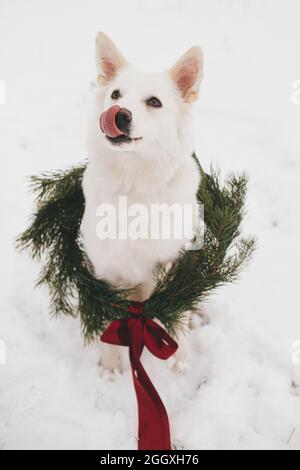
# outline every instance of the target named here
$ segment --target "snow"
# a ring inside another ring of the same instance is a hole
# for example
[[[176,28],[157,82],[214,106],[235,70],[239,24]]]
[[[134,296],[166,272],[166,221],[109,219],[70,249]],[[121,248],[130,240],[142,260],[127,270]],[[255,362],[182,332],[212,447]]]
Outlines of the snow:
[[[257,234],[259,247],[253,261],[239,283],[222,289],[201,307],[207,319],[204,323],[196,320],[188,338],[193,353],[179,374],[171,360],[167,363],[159,361],[146,352],[143,361],[169,411],[174,446],[187,449],[300,449],[300,363],[299,359],[300,319],[298,287],[300,258],[299,244],[300,152],[299,124],[300,106],[292,97],[293,86],[300,78],[300,6],[298,1],[245,0],[226,2],[219,0],[182,0],[74,1],[2,0],[0,6],[0,88],[6,91],[6,99],[1,98],[0,119],[2,169],[0,207],[3,222],[0,237],[0,272],[1,288],[0,311],[0,344],[6,348],[6,365],[0,363],[0,449],[136,449],[137,422],[135,398],[129,369],[112,377],[101,374],[98,365],[100,350],[98,343],[84,348],[78,321],[64,318],[49,320],[47,291],[33,289],[39,267],[15,252],[13,240],[25,227],[32,208],[32,197],[28,192],[26,177],[45,169],[63,168],[85,159],[87,100],[94,76],[93,47],[96,31],[103,30],[116,40],[130,60],[146,70],[166,68],[188,47],[196,42],[202,45],[206,55],[206,72],[200,100],[196,108],[197,152],[204,166],[217,163],[224,175],[229,171],[246,171],[250,178],[246,232]]]

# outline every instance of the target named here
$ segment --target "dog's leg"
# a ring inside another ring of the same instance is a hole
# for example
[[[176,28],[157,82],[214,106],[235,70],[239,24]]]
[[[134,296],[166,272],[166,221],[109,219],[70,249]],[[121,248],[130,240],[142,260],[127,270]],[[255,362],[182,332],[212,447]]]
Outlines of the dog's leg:
[[[99,364],[104,371],[112,372],[117,370],[122,371],[124,367],[123,366],[124,361],[123,360],[124,348],[113,345],[102,343],[101,348],[102,348],[102,352]],[[129,300],[141,302],[147,300],[151,295],[154,289],[156,284],[154,279],[150,278],[148,281],[135,288],[134,292],[132,294],[129,298]],[[124,284],[120,282],[123,288]],[[130,288],[131,286],[124,286]]]
[[[151,295],[155,288],[156,283],[155,283],[154,279],[149,279],[149,280],[140,285],[136,287],[133,293],[129,298],[129,300],[135,301],[142,302],[148,299]]]
[[[99,364],[103,371],[113,372],[116,371],[123,371],[123,354],[122,347],[103,343],[101,345],[101,356]]]
[[[155,282],[151,279],[150,280],[146,282],[141,285],[138,294],[138,300],[142,302],[145,301],[150,298],[151,295],[154,290],[155,286]]]
[[[189,333],[190,332],[186,331],[185,332],[181,332],[178,336],[177,341],[179,346],[177,351],[174,357],[174,361],[172,366],[173,370],[177,372],[178,373],[182,373],[189,368],[189,364],[191,355],[191,348],[189,340]]]
[[[177,340],[179,346],[178,350],[175,355],[172,359],[170,364],[173,370],[179,373],[183,373],[189,366],[190,361],[192,352],[191,337],[193,330],[198,329],[205,325],[209,324],[209,316],[203,308],[199,306],[198,314],[190,312],[186,312],[185,320],[182,331],[178,332],[176,340]]]
[[[176,340],[178,344],[178,349],[176,353],[172,358],[170,362],[170,365],[173,370],[178,373],[182,373],[188,369],[191,355],[192,351],[190,341],[190,330],[191,332],[190,325],[191,315],[187,312],[183,328],[177,334]]]

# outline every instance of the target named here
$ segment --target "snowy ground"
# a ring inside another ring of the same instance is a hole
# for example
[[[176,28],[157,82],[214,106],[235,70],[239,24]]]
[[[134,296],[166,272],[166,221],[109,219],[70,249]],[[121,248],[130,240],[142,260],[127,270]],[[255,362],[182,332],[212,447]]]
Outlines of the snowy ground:
[[[239,284],[222,289],[204,307],[209,319],[208,325],[196,325],[190,335],[193,353],[187,369],[180,375],[174,373],[169,365],[145,354],[144,361],[169,411],[174,445],[188,449],[300,449],[300,366],[292,363],[292,345],[300,339],[299,278],[300,252],[298,247],[300,183],[300,105],[292,104],[292,85],[300,76],[300,6],[298,0],[229,0],[130,0],[126,2],[95,0],[76,1],[0,0],[0,77],[7,85],[7,104],[0,104],[1,199],[0,268],[1,291],[0,308],[0,339],[6,347],[6,365],[0,365],[0,449],[77,449],[135,449],[136,407],[129,370],[112,381],[101,378],[98,370],[99,345],[84,348],[77,321],[67,319],[49,320],[47,292],[34,290],[33,285],[39,268],[14,252],[13,240],[24,228],[32,207],[32,199],[27,190],[25,176],[45,169],[65,167],[86,158],[85,146],[87,98],[94,75],[93,44],[96,30],[104,30],[120,44],[130,60],[149,70],[164,68],[193,43],[202,44],[206,55],[206,73],[201,99],[196,109],[197,125],[197,152],[203,164],[217,163],[224,174],[230,170],[246,170],[250,176],[248,215],[244,230],[258,235],[259,249],[253,262]]]

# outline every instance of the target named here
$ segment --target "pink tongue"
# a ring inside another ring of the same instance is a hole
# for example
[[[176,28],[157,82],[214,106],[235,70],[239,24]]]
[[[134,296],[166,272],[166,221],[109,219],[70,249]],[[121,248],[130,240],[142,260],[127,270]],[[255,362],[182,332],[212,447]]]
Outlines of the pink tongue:
[[[124,134],[117,126],[115,121],[116,115],[120,110],[121,109],[118,105],[114,105],[106,111],[101,114],[100,119],[100,128],[102,131],[104,133],[109,137],[113,138]]]

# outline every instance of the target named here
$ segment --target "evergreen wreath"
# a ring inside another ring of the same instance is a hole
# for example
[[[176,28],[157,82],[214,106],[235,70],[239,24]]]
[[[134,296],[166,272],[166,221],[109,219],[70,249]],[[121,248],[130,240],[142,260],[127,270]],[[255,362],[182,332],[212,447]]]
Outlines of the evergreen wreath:
[[[80,229],[85,203],[82,187],[82,178],[87,164],[83,164],[64,171],[46,173],[31,178],[32,188],[36,195],[37,209],[30,226],[18,239],[17,246],[21,249],[29,249],[33,260],[44,260],[43,266],[37,285],[46,285],[50,288],[51,302],[51,313],[55,315],[63,314],[75,317],[79,314],[85,340],[89,342],[97,338],[113,320],[128,317],[131,303],[128,299],[129,290],[118,289],[106,282],[95,278],[92,267],[84,251],[80,233]],[[165,267],[158,265],[156,273],[157,285],[154,292],[145,304],[143,314],[150,318],[156,318],[161,321],[169,333],[174,335],[181,325],[187,311],[196,311],[198,303],[219,286],[236,280],[240,271],[255,250],[255,239],[241,237],[240,229],[244,214],[247,185],[247,178],[244,174],[240,175],[230,174],[222,188],[219,174],[211,168],[210,173],[205,173],[194,154],[201,174],[201,183],[197,195],[198,201],[204,205],[205,225],[204,246],[198,251],[182,251],[170,270],[166,271]]]

